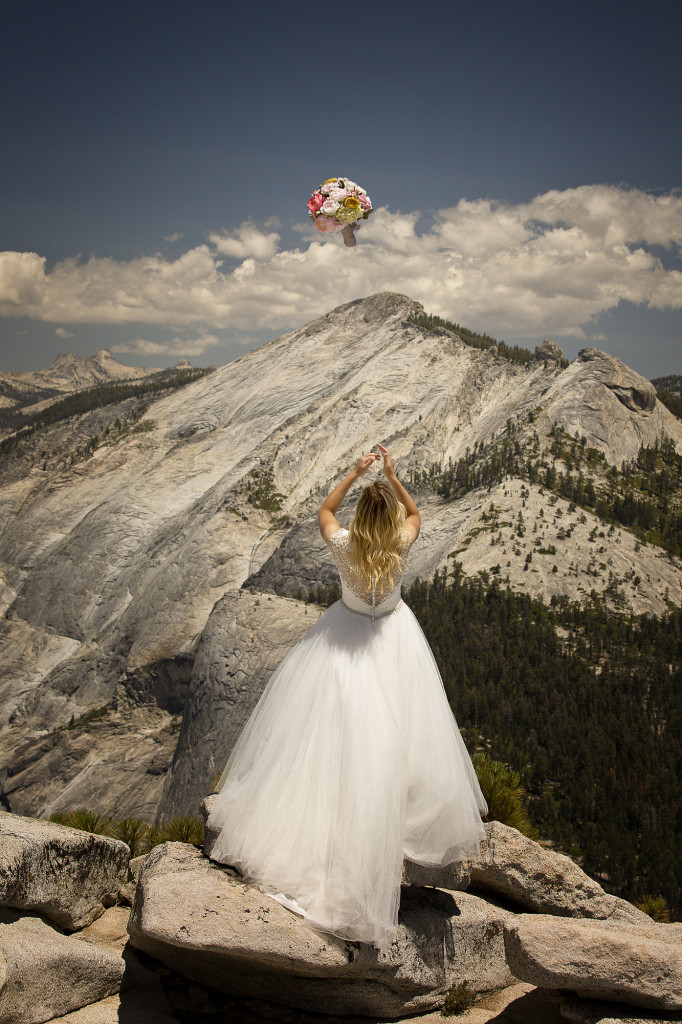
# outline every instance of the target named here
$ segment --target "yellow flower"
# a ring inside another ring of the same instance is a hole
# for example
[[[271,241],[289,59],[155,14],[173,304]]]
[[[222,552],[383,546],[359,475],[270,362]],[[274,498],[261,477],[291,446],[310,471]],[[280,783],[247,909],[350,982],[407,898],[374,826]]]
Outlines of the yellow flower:
[[[344,200],[343,204],[347,209],[356,210],[360,205],[358,199],[352,196],[349,196]]]
[[[324,186],[325,185],[336,182],[338,180],[335,176],[335,178],[328,179],[324,182]]]

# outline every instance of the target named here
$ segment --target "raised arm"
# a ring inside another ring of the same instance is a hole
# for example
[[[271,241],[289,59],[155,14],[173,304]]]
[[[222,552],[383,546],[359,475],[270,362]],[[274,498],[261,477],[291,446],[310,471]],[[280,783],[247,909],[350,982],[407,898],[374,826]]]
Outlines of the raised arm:
[[[375,453],[369,453],[360,457],[356,464],[343,480],[330,493],[323,503],[318,513],[318,521],[320,532],[325,541],[329,545],[331,536],[339,527],[335,514],[353,483],[362,477],[367,471],[372,463],[379,459],[379,455]]]
[[[409,535],[412,543],[416,540],[420,532],[421,516],[414,501],[397,478],[389,452],[383,445],[379,444],[377,446],[383,459],[384,474],[399,501],[405,506],[407,514],[405,528]]]

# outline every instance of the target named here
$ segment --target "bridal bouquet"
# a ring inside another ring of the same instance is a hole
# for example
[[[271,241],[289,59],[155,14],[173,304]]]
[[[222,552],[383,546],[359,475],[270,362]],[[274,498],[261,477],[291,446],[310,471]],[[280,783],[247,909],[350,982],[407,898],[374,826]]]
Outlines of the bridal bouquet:
[[[365,190],[348,178],[330,178],[314,192],[307,203],[311,218],[317,230],[323,233],[333,232],[349,227],[361,218],[367,219],[372,211],[372,204]]]

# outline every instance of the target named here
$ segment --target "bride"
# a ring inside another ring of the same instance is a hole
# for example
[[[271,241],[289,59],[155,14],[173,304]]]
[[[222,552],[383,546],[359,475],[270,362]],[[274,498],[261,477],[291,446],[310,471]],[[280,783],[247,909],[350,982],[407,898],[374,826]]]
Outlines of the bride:
[[[227,762],[207,825],[219,831],[210,858],[236,867],[249,880],[318,929],[348,939],[384,945],[397,927],[403,857],[423,865],[442,865],[477,854],[484,834],[481,818],[488,811],[472,765],[446,697],[436,663],[414,615],[401,598],[401,581],[408,552],[420,532],[420,516],[416,505],[396,476],[388,450],[379,444],[380,453],[363,454],[349,474],[328,496],[319,510],[320,533],[331,550],[341,578],[342,595],[284,659],[271,678]],[[350,529],[342,529],[334,516],[352,485],[381,457],[386,481],[377,480],[362,491]]]

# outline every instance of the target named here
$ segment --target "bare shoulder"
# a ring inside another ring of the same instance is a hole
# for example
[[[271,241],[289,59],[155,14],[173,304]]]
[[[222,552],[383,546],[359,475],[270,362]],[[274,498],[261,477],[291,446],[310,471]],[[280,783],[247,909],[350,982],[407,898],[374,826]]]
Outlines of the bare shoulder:
[[[404,527],[404,533],[408,539],[411,546],[415,542],[420,532],[420,523],[413,521],[416,517],[409,517],[406,521]]]
[[[322,508],[318,513],[318,522],[320,533],[326,544],[330,546],[330,540],[334,533],[340,529],[339,525],[334,515],[327,509]]]

